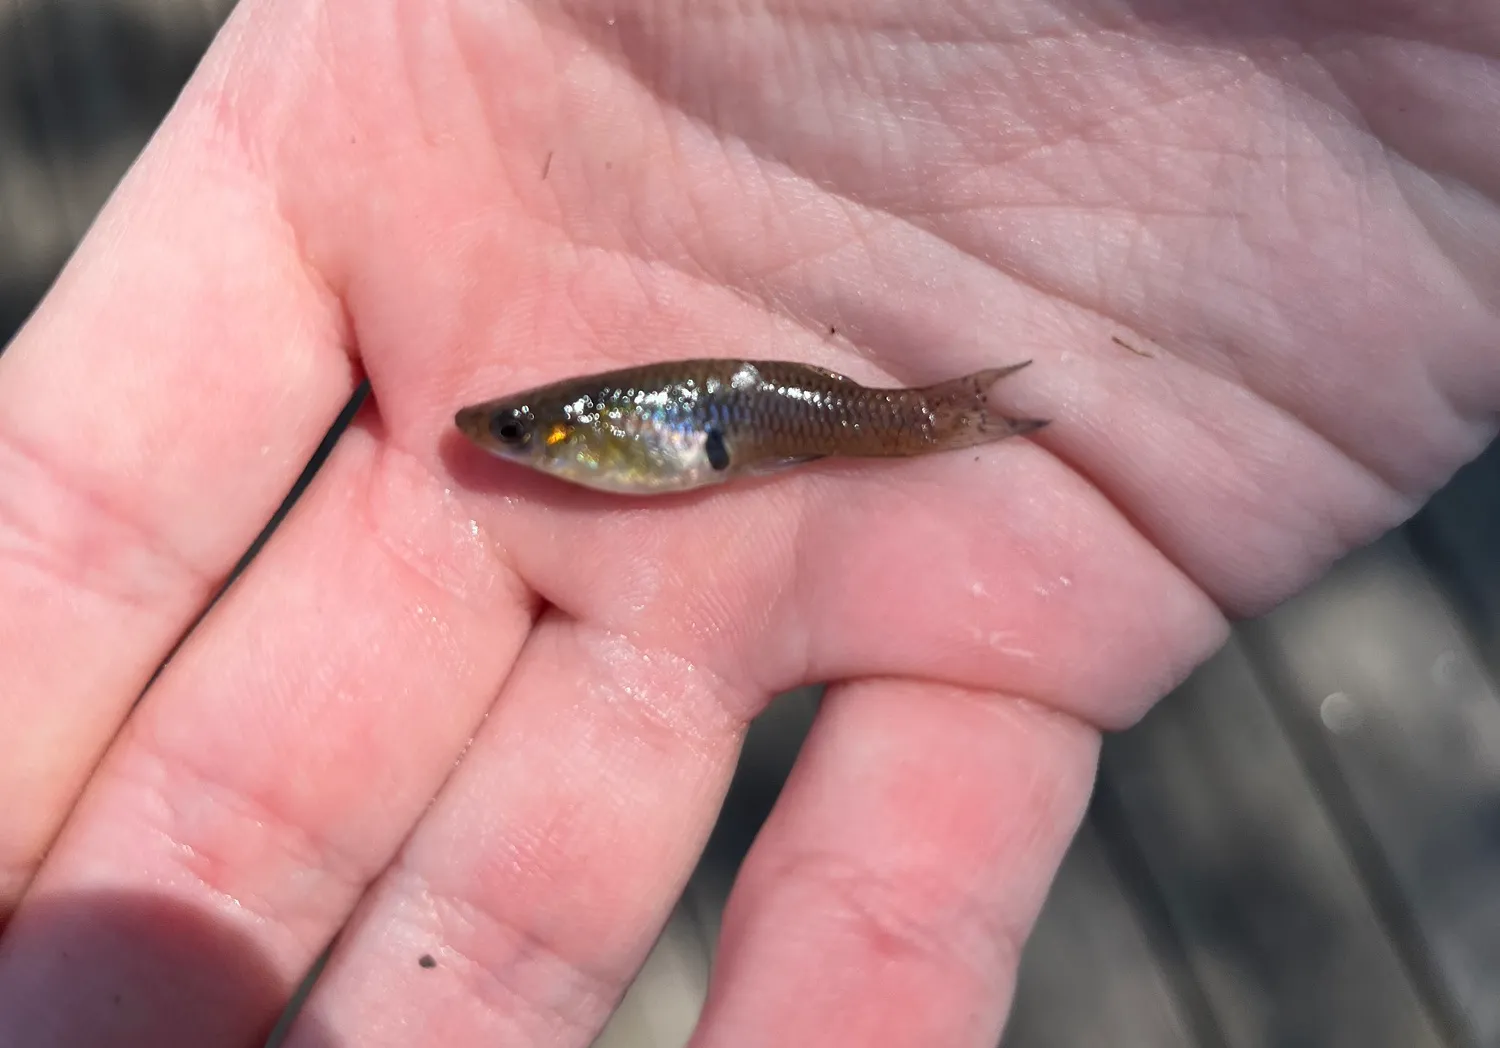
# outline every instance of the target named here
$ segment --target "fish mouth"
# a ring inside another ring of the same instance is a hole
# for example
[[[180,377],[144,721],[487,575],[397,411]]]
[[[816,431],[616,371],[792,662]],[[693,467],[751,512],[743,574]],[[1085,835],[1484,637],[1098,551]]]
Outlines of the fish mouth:
[[[475,405],[458,410],[454,417],[454,423],[458,430],[473,441],[478,442],[482,441],[484,434],[484,411]]]

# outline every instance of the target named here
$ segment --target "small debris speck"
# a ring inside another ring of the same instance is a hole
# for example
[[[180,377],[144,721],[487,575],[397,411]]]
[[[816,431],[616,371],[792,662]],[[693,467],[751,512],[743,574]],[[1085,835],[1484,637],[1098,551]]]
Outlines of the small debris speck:
[[[420,967],[427,969],[435,968],[437,963],[434,957],[430,954],[425,954],[420,957],[418,962]]]

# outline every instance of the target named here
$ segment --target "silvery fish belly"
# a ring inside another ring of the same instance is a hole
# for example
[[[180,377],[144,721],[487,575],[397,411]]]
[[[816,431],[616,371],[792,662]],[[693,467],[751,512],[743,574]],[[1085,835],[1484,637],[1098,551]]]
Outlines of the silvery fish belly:
[[[826,369],[793,362],[706,359],[659,363],[566,380],[460,409],[454,420],[460,432],[489,453],[589,488],[626,495],[680,492],[832,456],[857,458],[914,456],[988,443],[1040,428],[1046,421],[1000,415],[987,402],[992,385],[1030,362],[989,369],[924,388],[870,388]]]

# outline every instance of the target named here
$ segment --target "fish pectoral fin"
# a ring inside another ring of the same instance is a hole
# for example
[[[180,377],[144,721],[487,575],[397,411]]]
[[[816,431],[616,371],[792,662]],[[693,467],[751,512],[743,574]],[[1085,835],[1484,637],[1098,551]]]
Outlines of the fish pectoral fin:
[[[780,472],[807,463],[828,457],[826,454],[809,454],[800,456],[792,456],[762,460],[743,468],[742,473],[746,475],[762,475]]]

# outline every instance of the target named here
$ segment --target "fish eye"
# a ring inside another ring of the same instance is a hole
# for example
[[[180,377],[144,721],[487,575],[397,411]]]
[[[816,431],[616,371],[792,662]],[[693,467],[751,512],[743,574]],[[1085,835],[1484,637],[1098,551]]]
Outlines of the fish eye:
[[[525,443],[529,436],[529,428],[524,420],[515,413],[505,413],[497,416],[491,420],[490,429],[493,436],[502,443],[514,445]]]

